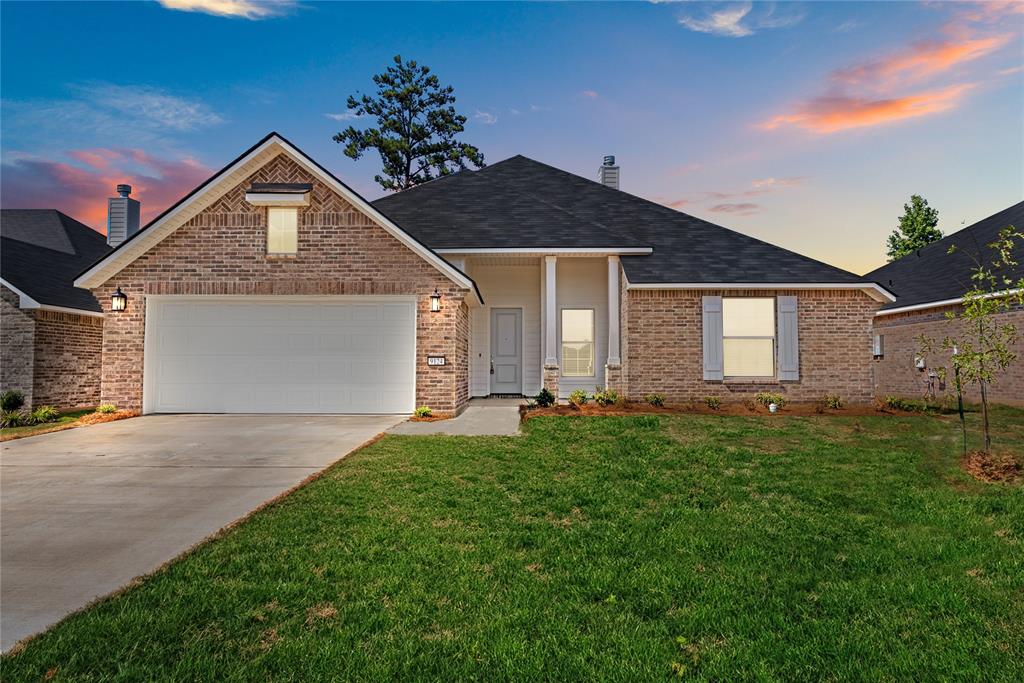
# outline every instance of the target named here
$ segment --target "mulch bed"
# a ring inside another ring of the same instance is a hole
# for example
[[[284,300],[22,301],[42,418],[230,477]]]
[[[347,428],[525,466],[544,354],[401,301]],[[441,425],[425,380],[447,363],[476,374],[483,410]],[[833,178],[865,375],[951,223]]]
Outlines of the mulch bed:
[[[141,412],[130,410],[122,410],[112,413],[91,413],[83,416],[73,422],[62,424],[56,424],[49,428],[45,428],[26,433],[0,434],[0,442],[13,440],[41,435],[89,425],[115,421],[139,416]]]
[[[1024,466],[1011,455],[996,453],[987,453],[983,451],[972,451],[964,458],[961,463],[964,470],[974,478],[987,483],[1013,483],[1024,477]]]
[[[440,414],[442,415],[422,416],[413,416],[409,418],[409,421],[414,422],[433,422],[451,419],[451,415]]]
[[[676,404],[657,407],[642,403],[621,403],[606,408],[590,403],[579,407],[568,405],[558,405],[544,408],[520,406],[520,414],[523,421],[540,416],[626,416],[646,414],[656,414],[674,415],[691,414],[737,416],[803,416],[826,415],[855,417],[888,415],[899,416],[920,416],[926,413],[910,411],[901,411],[870,404],[850,405],[840,409],[828,409],[814,403],[803,403],[787,404],[774,415],[766,408],[759,404],[749,405],[745,403],[722,403],[719,408],[713,409],[702,403],[684,404]]]

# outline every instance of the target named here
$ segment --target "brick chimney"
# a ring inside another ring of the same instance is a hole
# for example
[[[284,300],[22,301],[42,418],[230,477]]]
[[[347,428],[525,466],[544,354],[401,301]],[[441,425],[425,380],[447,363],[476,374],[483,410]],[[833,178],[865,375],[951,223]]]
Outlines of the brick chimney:
[[[619,189],[620,168],[616,165],[614,155],[607,155],[603,157],[603,162],[599,169],[599,174],[598,181],[605,186],[615,189]]]
[[[108,199],[108,209],[107,242],[112,247],[116,247],[137,233],[140,228],[140,202],[129,197],[133,187],[127,184],[119,184],[116,188],[118,197]]]

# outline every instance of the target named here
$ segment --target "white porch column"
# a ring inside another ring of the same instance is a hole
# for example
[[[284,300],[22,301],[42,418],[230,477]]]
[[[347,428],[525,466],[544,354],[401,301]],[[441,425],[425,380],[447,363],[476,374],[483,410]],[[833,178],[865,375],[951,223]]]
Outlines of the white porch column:
[[[619,257],[611,254],[608,258],[608,330],[609,336],[607,366],[617,366],[621,364],[620,353],[620,305]]]
[[[558,363],[556,343],[557,320],[556,295],[556,265],[557,257],[549,254],[545,259],[545,303],[544,307],[545,313],[545,330],[544,365],[557,367]]]

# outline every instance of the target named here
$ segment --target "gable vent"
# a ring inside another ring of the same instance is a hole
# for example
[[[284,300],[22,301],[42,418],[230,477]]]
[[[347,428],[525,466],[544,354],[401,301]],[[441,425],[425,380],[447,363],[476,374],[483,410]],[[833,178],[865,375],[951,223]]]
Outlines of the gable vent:
[[[107,243],[112,247],[116,247],[140,231],[140,202],[129,197],[133,188],[127,184],[120,184],[115,188],[119,196],[108,199]]]

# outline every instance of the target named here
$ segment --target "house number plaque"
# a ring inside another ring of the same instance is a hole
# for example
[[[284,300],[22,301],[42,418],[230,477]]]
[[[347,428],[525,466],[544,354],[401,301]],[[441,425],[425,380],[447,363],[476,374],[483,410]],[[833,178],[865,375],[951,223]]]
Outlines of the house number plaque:
[[[428,366],[442,366],[446,365],[446,360],[445,356],[428,356],[427,360],[428,362]]]

